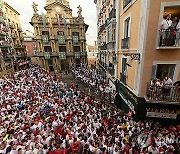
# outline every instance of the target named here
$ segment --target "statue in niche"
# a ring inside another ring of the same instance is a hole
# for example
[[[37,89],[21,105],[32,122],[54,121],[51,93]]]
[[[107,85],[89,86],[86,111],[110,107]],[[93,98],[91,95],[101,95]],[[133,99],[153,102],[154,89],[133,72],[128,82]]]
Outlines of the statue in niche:
[[[34,1],[32,5],[34,12],[34,14],[38,14],[38,8],[37,10],[38,3],[37,5]]]
[[[77,11],[78,17],[82,17],[82,7],[80,5],[76,8],[78,8],[78,13]]]

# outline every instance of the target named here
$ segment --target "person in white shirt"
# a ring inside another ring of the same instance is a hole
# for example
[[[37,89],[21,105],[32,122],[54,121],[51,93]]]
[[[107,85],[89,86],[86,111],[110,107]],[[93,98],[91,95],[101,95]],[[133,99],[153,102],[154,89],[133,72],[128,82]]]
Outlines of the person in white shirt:
[[[172,24],[171,15],[172,14],[168,14],[165,20],[164,18],[161,24],[162,39],[162,46],[167,46],[168,41],[170,34],[170,28]]]

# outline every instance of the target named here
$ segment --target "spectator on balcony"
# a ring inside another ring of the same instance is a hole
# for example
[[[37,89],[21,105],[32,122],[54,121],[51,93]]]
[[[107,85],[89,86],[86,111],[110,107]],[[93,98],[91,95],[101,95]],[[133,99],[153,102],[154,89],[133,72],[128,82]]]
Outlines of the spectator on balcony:
[[[179,17],[179,21],[176,27],[176,46],[180,46],[180,19]]]
[[[168,14],[165,20],[164,18],[161,24],[162,39],[162,46],[167,46],[168,44],[170,33],[170,28],[172,24],[171,15],[172,14]]]
[[[170,28],[171,34],[170,32],[170,37],[169,44],[167,45],[171,46],[175,46],[176,34],[177,30],[176,32],[176,27],[178,23],[178,18],[176,17],[175,16],[172,22],[172,24]]]
[[[166,76],[163,81],[163,86],[164,84],[163,89],[163,99],[167,99],[168,96],[170,96],[170,92],[172,85],[172,79],[168,76]]]

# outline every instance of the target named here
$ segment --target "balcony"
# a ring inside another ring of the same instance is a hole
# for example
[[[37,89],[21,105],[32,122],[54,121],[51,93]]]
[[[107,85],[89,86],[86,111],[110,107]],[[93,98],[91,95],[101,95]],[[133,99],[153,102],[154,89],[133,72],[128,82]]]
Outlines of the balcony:
[[[75,51],[74,53],[75,59],[80,59],[80,54],[81,56],[80,51]]]
[[[42,35],[43,44],[44,43],[48,43],[49,41],[49,36],[47,35]]]
[[[79,43],[79,36],[73,35],[73,43]]]
[[[10,48],[11,46],[11,44],[7,42],[1,42],[0,45],[1,47]]]
[[[179,42],[177,41],[176,40],[176,32],[174,31],[175,32],[168,30],[159,30],[158,46],[157,49],[179,49],[180,47],[180,40]]]
[[[59,54],[60,61],[61,60],[65,60],[66,58],[66,52],[64,52],[60,51]]]
[[[109,14],[109,20],[110,22],[112,18],[116,18],[116,9],[112,9],[110,13]]]
[[[127,6],[129,5],[127,4],[130,4],[132,0],[124,0],[123,5],[123,9]]]
[[[129,37],[127,38],[122,39],[121,46],[122,49],[129,49],[129,44],[130,40],[129,42],[130,38]]]
[[[179,102],[180,100],[180,87],[178,86],[173,86],[165,87],[161,86],[163,87],[157,86],[151,86],[148,82],[147,87],[147,92],[146,94],[148,101],[153,102],[151,101],[156,102],[160,102],[162,101],[165,102],[163,101],[168,102]]]
[[[65,44],[65,36],[63,35],[57,35],[56,38],[57,39],[59,44]]]

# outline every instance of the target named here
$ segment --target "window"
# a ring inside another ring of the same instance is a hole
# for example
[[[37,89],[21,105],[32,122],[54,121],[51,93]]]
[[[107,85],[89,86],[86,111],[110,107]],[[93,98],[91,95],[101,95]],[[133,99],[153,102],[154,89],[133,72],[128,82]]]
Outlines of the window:
[[[175,68],[176,65],[174,64],[157,64],[152,66],[151,80],[153,80],[155,78],[162,80],[167,76],[168,76],[173,80]]]
[[[47,31],[42,31],[42,35],[49,35],[49,32]]]
[[[121,79],[120,79],[125,85],[126,83],[127,69],[127,63],[126,65],[127,61],[127,58],[122,58],[122,74],[121,72],[120,76]]]
[[[64,35],[64,32],[63,31],[59,31],[58,30],[57,35]]]
[[[123,4],[123,8],[124,8],[129,4],[131,3],[131,0],[124,0]]]
[[[66,46],[59,46],[59,52],[66,52]]]
[[[45,52],[52,52],[51,46],[45,46],[44,49]]]
[[[80,46],[74,46],[74,52],[80,52]]]
[[[130,33],[129,31],[131,30],[129,30],[130,26],[130,17],[128,17],[124,22],[124,38],[128,38]]]
[[[8,10],[9,9],[5,8],[7,14],[9,14],[8,11]]]
[[[129,43],[130,29],[130,17],[128,17],[124,22],[124,38],[122,40],[121,48],[124,49],[129,49]]]

